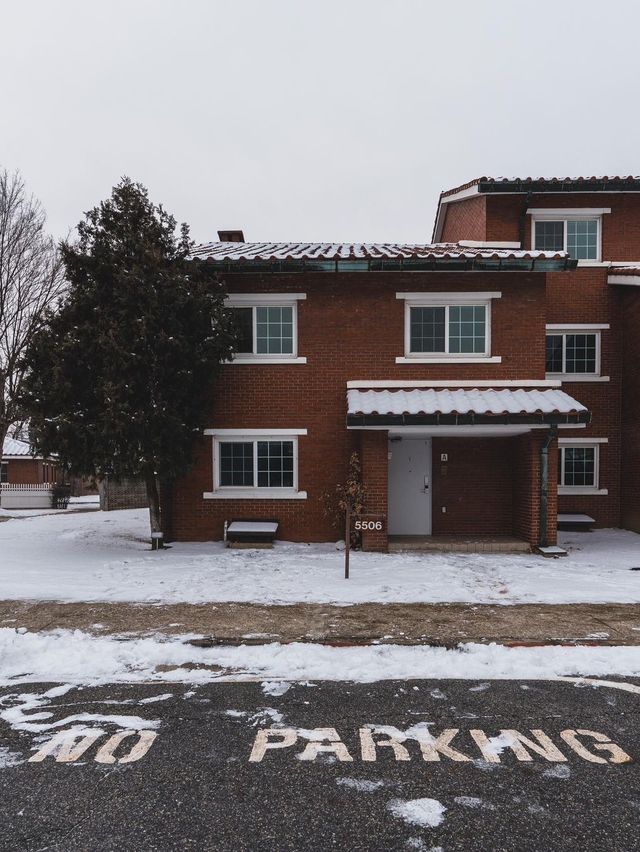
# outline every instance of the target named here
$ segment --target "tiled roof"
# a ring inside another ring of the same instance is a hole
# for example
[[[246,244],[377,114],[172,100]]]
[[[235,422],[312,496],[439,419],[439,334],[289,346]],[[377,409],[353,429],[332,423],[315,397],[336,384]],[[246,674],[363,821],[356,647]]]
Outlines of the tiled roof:
[[[608,274],[611,275],[636,276],[640,276],[640,266],[627,266],[621,265],[619,266],[615,265],[611,265],[608,270]]]
[[[505,389],[445,389],[439,390],[431,389],[388,391],[359,390],[349,389],[347,393],[349,414],[403,415],[464,414],[500,415],[507,414],[575,414],[588,411],[585,407],[563,391],[554,389],[543,390]]]
[[[640,191],[640,176],[595,176],[539,177],[493,177],[483,176],[442,192],[441,199],[477,185],[479,192],[522,192],[526,191],[541,192],[569,192]]]
[[[29,444],[23,441],[7,436],[4,440],[2,456],[31,456],[32,454]]]
[[[209,242],[195,247],[190,256],[195,259],[218,261],[253,261],[303,260],[308,261],[410,259],[501,259],[505,260],[528,259],[564,259],[569,256],[564,252],[528,251],[485,247],[477,248],[462,246],[457,243],[419,244],[374,243],[259,243]]]

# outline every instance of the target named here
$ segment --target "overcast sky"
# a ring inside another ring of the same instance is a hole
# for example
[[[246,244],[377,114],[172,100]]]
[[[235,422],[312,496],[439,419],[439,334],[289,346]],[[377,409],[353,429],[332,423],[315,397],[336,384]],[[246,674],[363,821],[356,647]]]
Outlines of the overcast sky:
[[[468,0],[180,0],[0,0],[2,35],[0,49],[0,166],[18,170],[47,209],[51,232],[61,237],[126,174],[148,186],[152,198],[190,225],[197,242],[215,239],[217,228],[243,228],[248,241],[429,241],[439,191],[482,175],[640,174],[639,115],[640,51],[633,45],[640,25],[640,11],[634,0]]]

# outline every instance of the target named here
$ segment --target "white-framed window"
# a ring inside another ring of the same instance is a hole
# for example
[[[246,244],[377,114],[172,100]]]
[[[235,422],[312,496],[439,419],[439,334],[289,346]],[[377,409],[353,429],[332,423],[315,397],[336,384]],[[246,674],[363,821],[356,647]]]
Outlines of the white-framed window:
[[[602,254],[602,214],[610,212],[610,209],[577,208],[579,209],[558,209],[554,210],[540,209],[526,211],[532,215],[532,237],[531,244],[534,250],[549,251],[567,251],[573,259],[584,262],[600,262]]]
[[[559,448],[558,493],[567,495],[574,494],[607,494],[608,490],[600,488],[600,446],[608,442],[608,439],[596,438],[597,439],[559,439]]]
[[[283,294],[232,294],[225,301],[226,307],[230,309],[235,319],[239,335],[237,348],[231,363],[278,363],[283,362],[306,363],[306,358],[298,357],[298,336],[297,309],[298,301],[306,298],[306,294],[294,293]]]
[[[491,302],[493,298],[500,298],[501,293],[450,293],[410,294],[398,293],[396,297],[405,299],[405,354],[403,358],[396,358],[396,362],[450,362],[501,361],[491,357]]]
[[[213,491],[204,493],[204,498],[251,499],[259,498],[278,499],[306,499],[306,492],[298,491],[298,436],[307,434],[305,429],[250,430],[222,429],[204,431],[213,437]]]
[[[601,331],[610,328],[609,324],[570,324],[568,325],[546,325],[546,336],[545,368],[547,377],[556,378],[560,377],[572,381],[604,381],[609,379],[601,375]]]

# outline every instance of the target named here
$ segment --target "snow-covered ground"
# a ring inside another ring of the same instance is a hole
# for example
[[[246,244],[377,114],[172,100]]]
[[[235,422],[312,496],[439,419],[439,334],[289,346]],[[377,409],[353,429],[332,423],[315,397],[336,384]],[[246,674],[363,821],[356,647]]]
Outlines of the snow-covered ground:
[[[226,550],[221,543],[177,543],[163,552],[150,552],[147,510],[118,512],[63,513],[13,519],[0,524],[0,598],[70,601],[107,601],[189,603],[229,601],[267,603],[319,602],[346,605],[362,602],[433,602],[512,603],[640,602],[640,571],[629,570],[640,565],[640,534],[617,530],[563,534],[560,542],[570,550],[568,558],[550,559],[528,554],[352,554],[350,580],[343,579],[343,555],[333,544],[311,545],[280,543],[272,550]]]
[[[222,680],[266,679],[265,691],[274,695],[274,681],[340,680],[366,682],[388,679],[545,679],[566,676],[640,675],[640,647],[563,647],[511,648],[498,645],[465,644],[454,650],[427,646],[373,645],[361,647],[339,647],[302,643],[203,648],[184,643],[185,637],[132,639],[123,642],[115,638],[92,636],[83,632],[58,630],[47,633],[22,633],[10,628],[0,628],[0,686],[20,682],[61,682],[93,684],[120,682],[165,681],[200,683]],[[632,690],[640,693],[640,686],[622,684]]]

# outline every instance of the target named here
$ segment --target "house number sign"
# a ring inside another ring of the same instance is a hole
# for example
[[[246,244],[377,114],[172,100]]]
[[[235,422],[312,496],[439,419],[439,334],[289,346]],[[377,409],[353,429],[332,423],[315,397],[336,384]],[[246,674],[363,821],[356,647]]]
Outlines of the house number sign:
[[[345,579],[349,579],[350,544],[351,532],[352,529],[359,532],[381,532],[385,530],[386,522],[386,516],[379,514],[360,514],[356,516],[352,516],[350,506],[347,505],[345,516]]]

